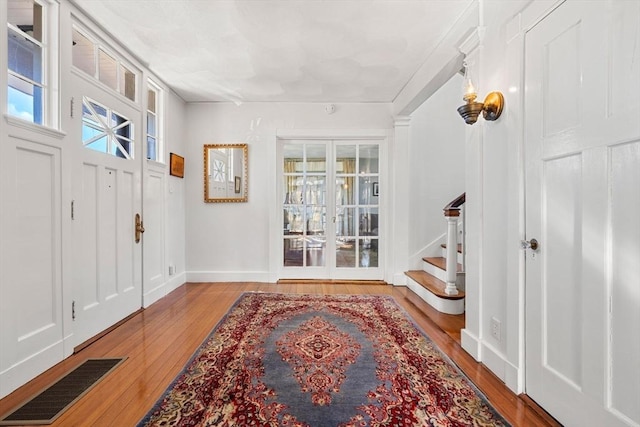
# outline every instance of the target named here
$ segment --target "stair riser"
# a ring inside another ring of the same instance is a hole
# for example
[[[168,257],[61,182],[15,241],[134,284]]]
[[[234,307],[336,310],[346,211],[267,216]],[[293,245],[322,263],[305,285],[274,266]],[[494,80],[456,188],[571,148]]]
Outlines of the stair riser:
[[[463,264],[463,258],[464,258],[462,253],[456,252],[457,254],[457,263],[462,264]],[[442,248],[441,251],[441,256],[445,258],[447,258],[447,252],[446,248]]]
[[[423,267],[422,269],[426,272],[436,277],[440,280],[446,282],[447,278],[446,275],[446,271],[441,269],[438,267],[425,261],[423,261]]]
[[[407,287],[434,308],[440,312],[448,314],[460,314],[464,313],[465,307],[464,299],[454,300],[443,299],[430,292],[409,277],[407,277]]]

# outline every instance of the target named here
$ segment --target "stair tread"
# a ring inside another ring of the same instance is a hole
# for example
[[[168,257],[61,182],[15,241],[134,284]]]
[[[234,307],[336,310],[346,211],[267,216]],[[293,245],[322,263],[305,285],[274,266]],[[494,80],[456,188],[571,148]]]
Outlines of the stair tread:
[[[465,297],[465,293],[459,290],[457,295],[449,295],[445,293],[446,283],[432,275],[422,270],[413,270],[405,272],[405,274],[426,289],[435,295],[441,298],[455,300],[463,299]]]
[[[462,253],[462,244],[457,244],[457,251],[458,253]],[[439,245],[444,249],[446,249],[447,245],[443,243],[443,244]]]
[[[424,257],[423,260],[424,261],[437,267],[443,270],[446,270],[446,258],[442,257]],[[457,263],[457,272],[462,272],[462,265],[459,263]]]

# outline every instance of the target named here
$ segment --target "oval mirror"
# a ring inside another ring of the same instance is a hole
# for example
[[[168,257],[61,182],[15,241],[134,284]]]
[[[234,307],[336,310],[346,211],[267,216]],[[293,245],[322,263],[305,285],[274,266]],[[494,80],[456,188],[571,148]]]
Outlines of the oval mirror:
[[[227,202],[247,202],[248,184],[248,171],[247,167],[248,157],[248,148],[247,144],[204,144],[204,200],[206,203]]]

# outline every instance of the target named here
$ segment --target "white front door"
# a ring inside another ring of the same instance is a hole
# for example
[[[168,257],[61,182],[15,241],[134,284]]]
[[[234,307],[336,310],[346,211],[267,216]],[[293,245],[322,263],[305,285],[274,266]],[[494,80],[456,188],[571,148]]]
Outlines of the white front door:
[[[380,176],[380,144],[376,141],[364,140],[350,141],[328,140],[283,140],[279,147],[281,172],[279,202],[282,208],[282,245],[279,278],[360,279],[382,279],[381,222],[379,196]]]
[[[567,1],[526,33],[525,56],[526,234],[529,240],[536,239],[539,247],[526,250],[526,393],[566,426],[640,426],[640,190],[640,1]]]
[[[74,93],[75,113],[69,128],[72,132],[74,169],[72,186],[74,210],[72,223],[73,255],[74,342],[79,344],[118,322],[142,306],[142,242],[135,242],[135,215],[141,213],[141,177],[142,153],[141,112],[116,94],[98,87],[84,78],[72,73]]]

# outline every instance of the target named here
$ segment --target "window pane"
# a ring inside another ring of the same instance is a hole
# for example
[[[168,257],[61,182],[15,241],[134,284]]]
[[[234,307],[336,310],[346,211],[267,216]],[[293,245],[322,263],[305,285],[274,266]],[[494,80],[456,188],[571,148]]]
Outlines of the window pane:
[[[148,110],[153,113],[157,113],[156,104],[156,95],[155,91],[149,89],[148,94]]]
[[[356,174],[356,145],[336,145],[336,174]]]
[[[117,143],[114,146],[113,154],[118,157],[129,158],[133,157],[132,149],[132,145],[131,141],[127,138],[118,136],[114,139]]]
[[[147,134],[152,136],[156,136],[157,135],[156,130],[156,118],[153,114],[148,114],[147,117]]]
[[[306,185],[305,202],[310,205],[325,205],[326,195],[325,176],[307,176]]]
[[[157,160],[156,143],[156,139],[148,135],[147,140],[147,159],[153,160]]]
[[[284,225],[285,234],[301,234],[304,230],[304,212],[302,206],[288,206],[284,208],[283,216],[284,222],[283,227]]]
[[[284,144],[284,173],[302,172],[302,167],[296,166],[296,162],[302,162],[303,156],[303,150],[304,146],[299,144]]]
[[[355,208],[342,208],[338,207],[336,210],[336,236],[355,236],[355,229],[354,224],[355,214]]]
[[[355,203],[354,190],[355,192],[355,177],[351,176],[345,177],[336,177],[336,206],[345,205],[354,205]]]
[[[284,250],[284,267],[295,266],[299,267],[303,265],[303,261],[302,257],[303,249],[303,243],[304,243],[302,238],[285,238],[283,242]]]
[[[378,181],[378,177],[359,177],[359,204],[364,205],[378,205],[378,190],[379,186]]]
[[[87,143],[94,139],[98,138],[102,136],[106,136],[105,132],[102,128],[93,126],[91,123],[84,122],[82,129],[82,136],[83,142]]]
[[[360,238],[359,241],[359,266],[364,268],[373,267],[378,267],[378,240],[371,238]]]
[[[103,152],[107,152],[108,146],[108,140],[106,136],[103,137],[98,139],[86,145],[86,147],[96,151]]]
[[[105,84],[112,89],[117,90],[117,63],[115,59],[101,50],[99,50],[99,80]]]
[[[42,101],[43,91],[41,87],[34,85],[12,75],[8,75],[8,113],[13,116],[38,124],[43,124]]]
[[[325,266],[325,256],[326,240],[324,237],[314,236],[306,240],[306,266]]]
[[[8,36],[8,66],[10,70],[27,78],[38,83],[42,83],[42,48],[29,40],[24,36],[9,29]]]
[[[129,99],[135,102],[136,77],[136,75],[124,66],[119,67],[121,71],[120,82],[120,93]]]
[[[41,43],[43,41],[42,36],[43,32],[42,23],[43,21],[42,16],[43,10],[42,6],[30,0],[8,0],[7,5],[7,22],[17,27],[23,32]]]
[[[360,214],[359,219],[359,236],[378,236],[378,208],[360,208],[359,210]]]
[[[73,65],[90,75],[95,76],[96,72],[94,44],[82,34],[75,30],[73,32],[72,57]]]
[[[319,173],[326,172],[326,147],[325,143],[320,145],[306,145],[306,172],[311,173]]]
[[[307,207],[307,218],[306,216],[307,232],[308,235],[324,235],[326,230],[326,222],[325,207]]]
[[[340,267],[355,268],[355,249],[356,243],[355,239],[351,238],[338,238],[336,244],[336,266],[340,268]]]
[[[368,173],[377,174],[379,171],[378,161],[379,155],[379,145],[360,145],[359,162],[359,173],[370,174]]]

